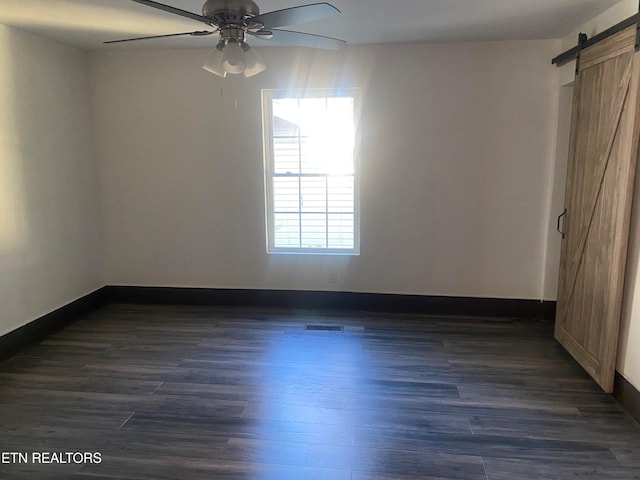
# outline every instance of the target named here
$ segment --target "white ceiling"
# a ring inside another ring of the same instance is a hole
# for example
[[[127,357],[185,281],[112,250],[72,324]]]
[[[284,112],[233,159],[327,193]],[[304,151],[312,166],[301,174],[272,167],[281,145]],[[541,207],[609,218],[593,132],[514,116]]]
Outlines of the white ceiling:
[[[352,44],[484,40],[561,38],[621,0],[328,0],[342,11],[341,16],[292,28],[296,30],[341,38]],[[206,29],[206,25],[126,0],[0,0],[0,23],[17,27],[85,49],[114,48],[153,48],[206,47],[216,42],[214,36],[201,38],[185,37],[103,46],[102,41],[140,36],[157,35]],[[256,0],[263,13],[306,3],[314,3],[322,0]],[[203,0],[162,0],[162,3],[200,14]],[[253,40],[253,44],[268,44]]]

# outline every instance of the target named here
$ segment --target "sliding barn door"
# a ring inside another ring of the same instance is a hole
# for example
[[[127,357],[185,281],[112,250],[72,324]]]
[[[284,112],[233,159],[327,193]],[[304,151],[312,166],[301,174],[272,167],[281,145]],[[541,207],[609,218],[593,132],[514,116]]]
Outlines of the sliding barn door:
[[[564,220],[565,237],[562,248],[555,334],[556,338],[607,393],[613,390],[631,205],[638,146],[639,125],[638,118],[639,56],[634,52],[636,30],[634,26],[582,51],[579,60],[580,69],[576,77],[565,203],[566,213]]]

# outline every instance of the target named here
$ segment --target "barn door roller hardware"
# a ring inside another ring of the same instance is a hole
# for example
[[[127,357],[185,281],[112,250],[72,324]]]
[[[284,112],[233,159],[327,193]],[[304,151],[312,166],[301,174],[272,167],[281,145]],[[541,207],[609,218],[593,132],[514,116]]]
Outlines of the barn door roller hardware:
[[[583,33],[579,33],[578,38],[578,43],[576,55],[575,69],[575,73],[577,76],[580,70],[580,56],[582,52],[582,51],[585,47],[586,42],[588,41],[588,37],[587,35]]]
[[[637,32],[636,35],[636,44],[635,42],[636,51],[640,51],[640,12],[607,29],[591,38],[587,39],[585,34],[579,34],[579,40],[578,45],[564,52],[552,59],[552,63],[559,67],[571,61],[579,59],[580,50],[593,45],[631,26],[636,25]]]

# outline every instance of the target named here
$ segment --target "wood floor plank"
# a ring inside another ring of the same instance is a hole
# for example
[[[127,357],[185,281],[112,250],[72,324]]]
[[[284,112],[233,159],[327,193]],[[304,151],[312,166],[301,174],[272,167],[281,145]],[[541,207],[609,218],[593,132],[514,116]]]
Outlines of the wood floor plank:
[[[13,397],[15,401],[8,400],[0,405],[0,424],[4,429],[17,425],[41,425],[54,427],[59,426],[77,427],[82,428],[88,426],[97,429],[116,429],[133,414],[133,412],[119,409],[105,410],[99,408],[89,409],[76,408],[68,404],[57,407],[51,404],[46,392],[41,394],[39,403],[32,405],[21,403],[19,397]],[[2,438],[0,438],[0,448],[2,445]]]
[[[578,463],[542,460],[534,461],[507,459],[484,458],[488,480],[526,480],[535,479],[554,480],[583,479],[602,480],[606,479],[625,480],[636,480],[640,479],[640,473],[636,470],[619,465],[608,463],[582,465]]]
[[[211,438],[221,436],[226,439],[232,437],[242,439],[252,439],[266,441],[282,441],[294,443],[308,443],[322,445],[353,445],[355,434],[355,427],[348,425],[330,425],[322,423],[317,423],[286,421],[270,421],[240,418],[219,418],[205,417],[187,414],[181,415],[157,413],[153,414],[135,413],[122,428],[122,431],[139,434],[154,433],[163,433],[188,436],[205,436]]]
[[[131,477],[121,476],[117,477],[98,475],[89,475],[78,472],[70,473],[52,472],[49,467],[49,471],[39,471],[31,469],[21,469],[14,468],[3,473],[5,473],[10,475],[11,480],[31,480],[35,479],[40,480],[135,480],[135,477]],[[0,473],[4,472],[0,469]]]
[[[395,448],[415,451],[420,450],[438,452],[456,455],[465,454],[483,457],[496,457],[518,459],[551,460],[581,462],[604,462],[615,463],[616,460],[609,447],[583,442],[577,439],[566,441],[527,438],[520,436],[504,436],[468,434],[470,435],[425,432],[413,430],[401,430],[362,428],[358,427],[356,434],[356,445],[381,448],[392,444]]]
[[[318,384],[309,385],[303,382],[284,384],[280,389],[268,389],[268,400],[278,403],[290,402],[290,403],[331,408],[348,409],[357,408],[358,400],[358,392],[351,385],[338,385],[332,384],[332,388],[328,389],[326,385]],[[155,393],[162,395],[195,395],[204,396],[208,398],[249,402],[258,402],[265,399],[265,389],[259,386],[249,385],[207,384],[197,383],[164,382]]]
[[[233,447],[231,456],[248,457],[260,463],[277,463],[323,467],[334,466],[339,468],[352,470],[358,468],[364,471],[404,475],[427,475],[435,477],[456,478],[468,480],[485,479],[481,457],[462,454],[445,454],[438,452],[421,452],[383,448],[341,447],[304,445],[280,442],[266,442],[232,438],[228,444]]]
[[[87,374],[83,375],[78,371],[60,375],[50,375],[23,373],[0,373],[0,381],[4,388],[23,388],[26,384],[31,389],[40,390],[82,392],[126,394],[152,394],[163,382],[128,379],[126,383],[110,377],[103,378]]]
[[[470,421],[473,432],[478,435],[497,435],[511,438],[515,436],[522,436],[524,431],[528,438],[570,441],[579,437],[582,442],[598,444],[604,442],[611,446],[627,446],[629,436],[633,437],[637,432],[637,427],[626,422],[608,420],[588,419],[577,417],[570,419],[518,419],[499,417],[472,416]]]
[[[187,457],[124,455],[105,455],[102,463],[98,465],[86,465],[80,472],[87,475],[89,480],[94,475],[101,475],[116,479],[157,480],[175,480],[179,479],[200,480],[245,480],[249,479],[270,480],[351,480],[351,470],[262,463],[257,462],[191,458]]]
[[[640,475],[640,445],[636,444],[632,444],[630,445],[626,445],[623,447],[616,447],[612,448],[612,452],[621,464],[628,467],[635,467],[639,477]]]

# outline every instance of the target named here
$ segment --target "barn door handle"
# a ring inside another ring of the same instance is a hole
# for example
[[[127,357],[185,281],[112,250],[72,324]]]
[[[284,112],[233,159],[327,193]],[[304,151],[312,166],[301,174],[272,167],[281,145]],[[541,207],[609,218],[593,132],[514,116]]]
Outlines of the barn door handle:
[[[567,213],[567,209],[565,208],[563,212],[558,216],[557,221],[557,230],[561,235],[563,240],[565,238],[565,234],[561,229],[560,227],[562,219]]]

